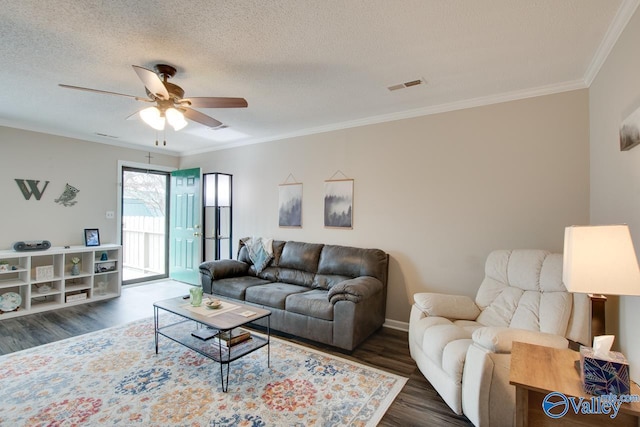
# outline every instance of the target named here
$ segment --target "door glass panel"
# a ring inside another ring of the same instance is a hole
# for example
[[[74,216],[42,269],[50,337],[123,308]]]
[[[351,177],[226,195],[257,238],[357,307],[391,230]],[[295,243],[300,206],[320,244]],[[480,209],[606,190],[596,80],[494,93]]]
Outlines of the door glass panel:
[[[122,185],[122,233],[123,255],[123,280],[125,284],[167,277],[167,230],[168,226],[167,209],[167,193],[169,181],[167,173],[129,168],[123,168]]]

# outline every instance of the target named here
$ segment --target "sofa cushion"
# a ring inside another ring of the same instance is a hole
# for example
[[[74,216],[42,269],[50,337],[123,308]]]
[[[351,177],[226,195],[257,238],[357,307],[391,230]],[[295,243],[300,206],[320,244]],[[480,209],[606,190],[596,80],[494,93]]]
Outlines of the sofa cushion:
[[[333,245],[325,245],[322,249],[319,260],[318,269],[318,274],[345,276],[352,278],[363,276],[369,276],[374,277],[386,284],[387,264],[387,254],[381,250],[375,249],[367,249],[350,247]]]
[[[448,322],[443,324],[438,324],[425,329],[423,336],[422,348],[426,355],[438,366],[443,366],[443,359],[446,347],[452,342],[458,340],[471,340],[472,334],[471,332],[452,323]]]
[[[326,291],[322,290],[313,290],[305,292],[288,295],[286,301],[286,311],[296,313],[316,318],[332,321],[334,312],[333,305],[329,302]]]
[[[464,320],[456,320],[452,322],[457,326],[462,328],[472,333],[476,330],[483,327],[485,326],[481,324],[476,321]]]
[[[287,268],[279,268],[277,275],[278,281],[280,282],[304,286],[308,288],[312,286],[315,274],[310,272]]]
[[[316,274],[311,285],[312,288],[327,290],[340,283],[344,281],[352,279],[353,278],[348,276],[334,275],[320,274]]]
[[[485,266],[485,277],[476,296],[476,304],[482,309],[481,313],[476,320],[486,326],[509,327],[562,335],[566,333],[572,308],[572,299],[562,282],[562,255],[549,253],[543,250],[500,250],[492,252],[488,257]]]
[[[475,320],[481,312],[473,300],[467,296],[461,295],[455,295],[435,293],[416,293],[414,296],[414,302],[422,311],[431,316],[438,316],[452,319]]]
[[[249,270],[249,274],[255,275],[261,278],[270,282],[275,282],[279,281],[278,279],[279,273],[279,269],[273,266],[269,266],[264,269],[260,272],[256,272],[255,266],[251,266]]]
[[[286,306],[285,302],[289,295],[308,291],[309,289],[306,287],[284,283],[277,282],[262,285],[254,286],[247,288],[244,301],[284,310]]]
[[[259,278],[248,276],[244,276],[240,277],[234,277],[211,281],[212,289],[212,293],[220,296],[232,298],[239,300],[244,301],[246,296],[246,290],[252,286],[263,285],[270,282]]]
[[[455,380],[457,384],[461,384],[462,380],[464,365],[468,348],[473,343],[473,339],[457,339],[448,343],[443,350],[442,364],[442,368],[449,376],[449,377]]]
[[[484,327],[476,330],[472,335],[473,341],[483,348],[495,353],[510,353],[512,348],[512,343],[515,341],[529,343],[547,347],[560,348],[567,348],[568,344],[568,340],[560,335],[532,331],[513,328],[489,327]]]
[[[313,273],[317,273],[318,262],[323,245],[321,244],[306,243],[290,241],[285,243],[278,265],[279,267]]]

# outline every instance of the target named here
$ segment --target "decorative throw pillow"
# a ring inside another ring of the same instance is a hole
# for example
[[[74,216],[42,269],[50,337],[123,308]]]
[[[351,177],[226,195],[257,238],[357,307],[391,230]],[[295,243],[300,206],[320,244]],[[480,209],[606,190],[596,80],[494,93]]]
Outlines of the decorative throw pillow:
[[[262,272],[269,264],[273,257],[273,252],[272,245],[273,239],[253,238],[248,238],[243,240],[243,242],[247,248],[251,260],[255,268],[257,273]]]

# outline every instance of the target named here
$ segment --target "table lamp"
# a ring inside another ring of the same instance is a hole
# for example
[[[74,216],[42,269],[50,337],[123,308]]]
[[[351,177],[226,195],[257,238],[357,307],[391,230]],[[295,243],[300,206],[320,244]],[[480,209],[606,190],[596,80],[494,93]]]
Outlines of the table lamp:
[[[591,339],[596,336],[605,335],[605,307],[606,297],[602,294],[617,295],[640,295],[640,272],[628,225],[607,225],[605,226],[571,226],[565,228],[563,267],[563,281],[568,291],[589,294],[591,301]]]

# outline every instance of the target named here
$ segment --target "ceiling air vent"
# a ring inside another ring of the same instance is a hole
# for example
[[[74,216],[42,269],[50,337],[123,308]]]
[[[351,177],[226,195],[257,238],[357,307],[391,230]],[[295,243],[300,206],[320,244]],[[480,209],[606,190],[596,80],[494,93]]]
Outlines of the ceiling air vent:
[[[420,78],[422,79],[419,79],[402,83],[390,86],[388,88],[389,91],[393,91],[419,85],[426,84],[426,82],[424,78]]]

